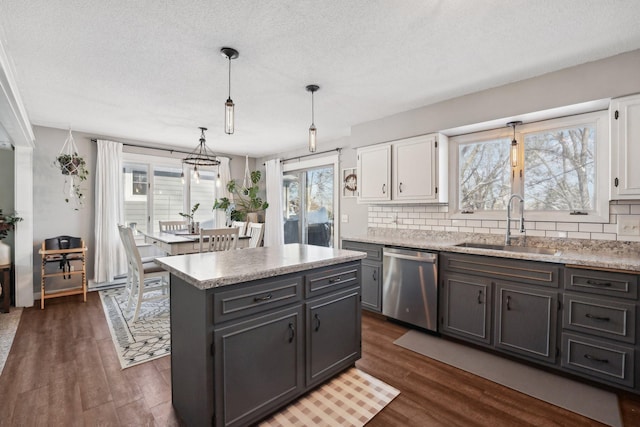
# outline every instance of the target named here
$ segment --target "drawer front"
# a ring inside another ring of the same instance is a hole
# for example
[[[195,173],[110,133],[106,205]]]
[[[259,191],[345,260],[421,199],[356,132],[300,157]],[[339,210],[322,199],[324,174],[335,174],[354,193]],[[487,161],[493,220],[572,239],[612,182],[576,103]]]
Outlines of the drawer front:
[[[556,288],[559,287],[559,279],[561,267],[556,264],[531,261],[524,261],[476,255],[452,254],[441,254],[440,261],[440,268],[447,270],[467,274],[479,275],[495,279],[507,280],[511,282],[531,284]]]
[[[630,387],[634,387],[634,362],[635,356],[633,348],[571,334],[562,334],[562,347],[563,351],[562,366],[571,371],[577,372],[587,377],[594,377]]]
[[[360,284],[359,278],[360,276],[360,260],[340,267],[329,267],[318,272],[307,275],[305,279],[305,297],[309,297],[333,291]]]
[[[302,299],[302,276],[294,276],[290,278],[278,280],[267,280],[247,286],[235,287],[227,291],[221,291],[213,294],[214,304],[213,312],[214,322],[218,323],[257,313],[301,301]]]
[[[563,324],[564,328],[635,344],[636,306],[632,304],[602,298],[598,299],[585,297],[580,295],[565,293],[564,298],[564,309]]]
[[[565,268],[565,289],[570,290],[589,293],[612,296],[629,299],[637,300],[638,292],[638,275],[576,268]]]
[[[372,261],[382,261],[382,246],[380,245],[344,240],[342,243],[342,248],[348,250],[360,251],[367,253],[367,260]]]

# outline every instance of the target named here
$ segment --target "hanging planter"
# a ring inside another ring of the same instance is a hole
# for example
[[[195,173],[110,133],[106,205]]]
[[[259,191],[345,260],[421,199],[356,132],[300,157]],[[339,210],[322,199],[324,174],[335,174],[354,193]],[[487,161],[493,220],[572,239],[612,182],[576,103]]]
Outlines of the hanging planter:
[[[86,167],[86,162],[83,157],[78,154],[78,151],[70,128],[69,134],[61,150],[53,163],[61,172],[65,177],[63,192],[65,195],[65,202],[73,204],[75,211],[84,206],[84,195],[80,184],[88,179],[89,172]]]

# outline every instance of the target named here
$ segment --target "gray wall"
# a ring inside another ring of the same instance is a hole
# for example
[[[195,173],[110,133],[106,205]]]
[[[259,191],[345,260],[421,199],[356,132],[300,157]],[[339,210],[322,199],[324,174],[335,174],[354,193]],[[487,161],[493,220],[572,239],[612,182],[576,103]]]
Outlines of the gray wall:
[[[14,212],[14,154],[12,150],[0,149],[0,207],[3,211],[4,214],[10,214]],[[14,240],[14,232],[9,232],[7,237],[2,241],[13,248]],[[14,252],[12,249],[12,257],[14,256]]]
[[[34,252],[33,256],[34,266],[34,291],[40,293],[40,267],[41,259],[38,252],[44,239],[64,234],[83,238],[88,248],[87,263],[88,281],[94,278],[94,247],[95,214],[94,203],[95,171],[97,147],[92,138],[108,139],[125,143],[141,145],[150,145],[146,143],[105,136],[99,136],[78,132],[72,132],[80,155],[86,159],[90,177],[82,185],[86,199],[84,208],[77,211],[69,204],[65,202],[63,193],[64,177],[53,163],[68,135],[68,130],[34,126],[33,128],[36,140],[33,160],[34,180],[33,190],[34,204]],[[231,162],[231,178],[242,178],[244,170],[244,158],[234,157]],[[128,151],[145,152],[150,153],[150,150],[133,149]],[[255,159],[250,159],[250,167],[255,166]],[[164,152],[154,150],[152,154],[159,155]],[[174,156],[185,156],[175,153]]]
[[[470,125],[573,104],[640,93],[640,49],[600,60],[487,90],[455,98],[373,121],[352,126],[350,136],[336,141],[318,141],[318,152],[342,147],[340,169],[357,166],[355,148],[368,145]],[[368,205],[358,205],[354,199],[341,197],[341,214],[348,214],[349,222],[340,224],[341,236],[350,236],[367,233]],[[303,150],[257,159],[261,162],[275,157],[286,158],[308,154]]]

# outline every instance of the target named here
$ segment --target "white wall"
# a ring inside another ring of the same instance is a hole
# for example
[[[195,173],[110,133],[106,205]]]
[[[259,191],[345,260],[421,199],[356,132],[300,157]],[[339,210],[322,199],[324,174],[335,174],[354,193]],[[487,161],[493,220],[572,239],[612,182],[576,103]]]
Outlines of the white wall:
[[[14,154],[12,150],[0,149],[0,207],[3,211],[4,214],[11,214],[14,210]],[[13,248],[14,244],[14,232],[9,232],[7,237],[3,241]]]

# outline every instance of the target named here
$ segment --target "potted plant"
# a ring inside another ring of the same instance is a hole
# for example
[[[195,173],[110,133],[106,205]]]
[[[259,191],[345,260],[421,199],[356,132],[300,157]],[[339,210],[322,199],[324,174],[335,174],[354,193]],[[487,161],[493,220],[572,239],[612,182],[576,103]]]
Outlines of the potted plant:
[[[189,225],[189,229],[191,233],[195,233],[196,232],[195,228],[194,217],[195,213],[198,209],[200,205],[200,203],[196,203],[192,208],[190,213],[186,213],[180,212],[179,215],[186,219],[188,221]]]
[[[71,198],[75,198],[79,206],[83,206],[84,196],[80,185],[83,181],[87,180],[89,173],[86,167],[86,162],[83,157],[79,156],[77,152],[70,153],[62,153],[57,156],[53,164],[60,170],[62,174],[71,178],[71,187],[68,192],[65,191],[66,196],[65,202],[69,203]],[[67,182],[65,177],[65,179],[65,185]]]
[[[228,210],[231,206],[230,219],[237,221],[246,221],[257,222],[257,213],[268,208],[269,204],[258,195],[259,191],[259,184],[261,177],[261,171],[253,171],[250,173],[251,179],[251,186],[247,187],[243,187],[238,185],[235,180],[230,180],[226,185],[228,192],[233,195],[233,201],[226,197],[220,199],[216,199],[212,209],[217,209]]]
[[[11,249],[9,245],[6,244],[1,240],[8,236],[8,232],[14,229],[16,223],[22,221],[23,219],[15,214],[5,215],[0,208],[0,265],[5,265],[11,263]]]

